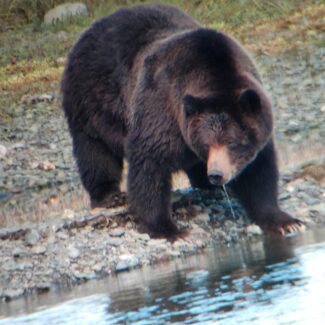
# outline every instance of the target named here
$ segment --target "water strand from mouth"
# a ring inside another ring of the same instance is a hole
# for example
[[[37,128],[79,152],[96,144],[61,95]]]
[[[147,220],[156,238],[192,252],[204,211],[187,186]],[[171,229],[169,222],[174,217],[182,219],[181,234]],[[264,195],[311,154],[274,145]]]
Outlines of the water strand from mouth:
[[[230,207],[232,216],[235,222],[236,222],[236,217],[232,206],[231,201],[230,199],[227,191],[225,185],[221,186],[223,187],[223,190],[225,194],[227,200]]]
[[[238,244],[239,240],[239,233],[237,225],[237,221],[231,201],[227,191],[225,185],[223,185],[223,190],[231,211],[232,217],[235,224],[235,235],[236,241]],[[243,255],[242,257],[242,261],[243,267],[245,264],[243,259]]]

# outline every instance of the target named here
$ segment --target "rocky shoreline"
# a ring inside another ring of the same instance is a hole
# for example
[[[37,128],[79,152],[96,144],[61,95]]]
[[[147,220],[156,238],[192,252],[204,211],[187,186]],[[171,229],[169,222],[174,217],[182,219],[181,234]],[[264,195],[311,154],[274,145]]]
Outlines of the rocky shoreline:
[[[106,210],[98,210],[92,213],[86,210],[76,212],[67,208],[60,218],[24,226],[1,228],[0,233],[1,248],[0,261],[0,300],[7,301],[27,294],[38,293],[50,290],[63,283],[71,285],[100,277],[197,253],[207,247],[217,244],[221,246],[236,243],[243,239],[248,239],[254,241],[263,239],[263,234],[259,227],[250,223],[241,207],[236,200],[230,199],[235,215],[233,216],[228,202],[223,192],[217,190],[213,192],[185,189],[173,192],[173,216],[179,227],[189,229],[189,235],[171,243],[165,239],[152,239],[147,234],[139,233],[136,225],[124,206]],[[325,184],[321,185],[311,178],[295,178],[294,175],[302,175],[300,171],[289,176],[283,174],[280,198],[281,203],[284,208],[306,222],[306,228],[325,225],[325,205],[324,200]]]

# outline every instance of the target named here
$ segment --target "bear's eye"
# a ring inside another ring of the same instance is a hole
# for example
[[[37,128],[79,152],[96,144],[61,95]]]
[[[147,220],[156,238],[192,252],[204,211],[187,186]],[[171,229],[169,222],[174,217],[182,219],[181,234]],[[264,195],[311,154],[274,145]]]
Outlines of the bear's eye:
[[[186,95],[183,99],[183,103],[184,107],[185,116],[188,117],[197,113],[200,111],[200,103],[199,99],[194,97],[190,95]]]
[[[244,146],[248,146],[250,143],[249,139],[247,138],[246,138],[242,139],[242,141],[240,143],[240,145]]]
[[[251,144],[248,140],[244,140],[240,142],[232,142],[228,144],[228,148],[231,150],[249,150],[247,149],[251,148]]]

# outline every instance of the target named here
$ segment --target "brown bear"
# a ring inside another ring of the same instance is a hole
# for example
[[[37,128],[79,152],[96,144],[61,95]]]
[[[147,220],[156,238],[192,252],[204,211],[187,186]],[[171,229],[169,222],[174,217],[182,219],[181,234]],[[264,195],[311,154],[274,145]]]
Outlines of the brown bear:
[[[216,186],[227,184],[238,197],[251,219],[263,229],[282,233],[298,229],[302,222],[293,218],[279,208],[277,197],[278,170],[272,133],[273,125],[271,103],[263,87],[260,76],[253,61],[237,41],[223,32],[203,28],[193,19],[175,7],[164,5],[141,5],[130,8],[121,9],[113,14],[94,23],[81,37],[70,53],[62,82],[63,106],[73,141],[73,150],[83,184],[90,196],[92,207],[107,206],[118,196],[124,157],[128,162],[128,200],[130,210],[137,219],[142,220],[150,234],[171,237],[178,234],[178,230],[171,217],[171,174],[181,169],[186,172],[193,187],[212,189]]]

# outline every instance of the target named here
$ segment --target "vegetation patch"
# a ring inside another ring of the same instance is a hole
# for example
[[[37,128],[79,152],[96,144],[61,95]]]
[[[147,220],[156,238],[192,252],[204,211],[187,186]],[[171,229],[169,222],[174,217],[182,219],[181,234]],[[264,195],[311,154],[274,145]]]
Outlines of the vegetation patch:
[[[1,46],[0,51],[0,119],[8,118],[12,106],[19,104],[23,96],[59,91],[59,82],[66,56],[80,34],[94,21],[108,14],[122,6],[133,5],[137,3],[148,3],[153,1],[117,0],[113,1],[93,0],[85,1],[91,13],[89,17],[77,18],[72,21],[57,24],[53,26],[45,26],[39,22],[46,11],[52,7],[65,1],[55,0],[48,1],[42,0],[16,0],[12,1],[0,0],[0,18],[1,22],[0,35]],[[245,0],[237,1],[221,0],[217,3],[211,0],[205,1],[171,0],[166,2],[179,6],[192,15],[205,26],[225,31],[235,36],[254,54],[276,55],[298,48],[308,52],[314,44],[323,46],[325,6],[319,1],[311,0],[267,1]],[[26,22],[21,27],[21,21]]]

